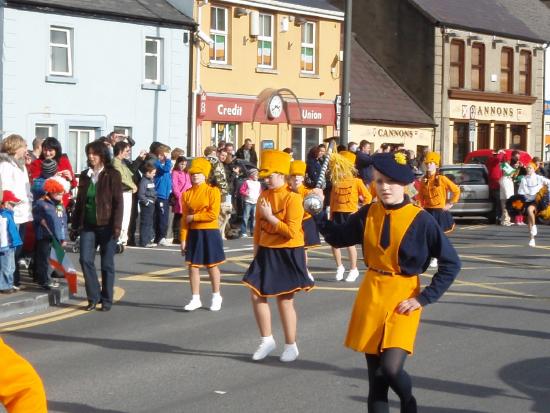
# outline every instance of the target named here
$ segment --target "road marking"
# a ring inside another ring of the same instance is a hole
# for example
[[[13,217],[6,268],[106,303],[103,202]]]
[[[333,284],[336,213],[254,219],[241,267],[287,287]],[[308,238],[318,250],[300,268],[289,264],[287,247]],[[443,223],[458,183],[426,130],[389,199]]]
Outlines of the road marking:
[[[84,307],[88,302],[87,300],[83,300],[67,308],[57,310],[44,314],[23,318],[23,319],[0,323],[0,332],[3,333],[9,332],[46,324],[90,313],[85,311],[84,312]],[[113,300],[115,303],[121,299],[125,294],[125,290],[119,287],[115,287]]]

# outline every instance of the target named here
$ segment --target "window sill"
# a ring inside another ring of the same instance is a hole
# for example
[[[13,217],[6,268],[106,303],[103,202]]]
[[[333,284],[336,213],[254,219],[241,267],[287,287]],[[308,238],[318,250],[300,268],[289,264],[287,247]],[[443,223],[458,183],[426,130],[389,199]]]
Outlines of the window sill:
[[[45,77],[45,81],[49,83],[70,84],[77,84],[78,80],[76,78],[67,76],[52,75],[48,75]]]
[[[320,79],[320,76],[318,74],[314,73],[308,73],[300,72],[299,77],[302,78]]]
[[[164,91],[168,90],[168,86],[163,84],[158,84],[146,83],[142,83],[141,88],[144,90]]]
[[[228,64],[211,62],[208,65],[209,68],[218,69],[228,70],[232,70],[233,69],[232,65]]]
[[[256,67],[256,73],[261,73],[274,74],[278,74],[278,71],[275,69],[270,68],[266,68]]]

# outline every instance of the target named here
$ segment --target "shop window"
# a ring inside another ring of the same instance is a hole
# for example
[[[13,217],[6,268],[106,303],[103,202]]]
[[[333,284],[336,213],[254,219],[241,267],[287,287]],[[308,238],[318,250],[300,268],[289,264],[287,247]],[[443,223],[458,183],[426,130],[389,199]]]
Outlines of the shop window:
[[[316,38],[315,40],[316,32],[316,26],[314,22],[307,22],[302,25],[301,42],[301,71],[304,73],[315,73],[316,69],[315,65],[316,53],[315,54],[316,46]]]
[[[219,142],[223,140],[227,143],[232,143],[235,147],[237,143],[236,139],[238,131],[238,123],[212,123],[211,130],[211,145],[217,146]]]
[[[257,65],[261,68],[273,68],[273,50],[274,46],[273,31],[273,15],[264,14],[260,14],[259,17],[260,28],[259,35],[257,39],[258,46]]]
[[[464,88],[464,42],[459,40],[452,40],[450,47],[450,88]]]
[[[323,136],[323,130],[320,128],[294,127],[292,130],[292,141],[291,145],[293,153],[293,158],[296,160],[301,160],[306,161],[308,153],[313,147],[318,145],[322,142]]]
[[[495,124],[494,129],[494,142],[493,149],[506,149],[506,125],[502,124]]]
[[[488,124],[478,123],[477,130],[477,149],[490,149],[490,125]]]
[[[470,144],[469,141],[469,124],[465,123],[455,122],[453,130],[453,163],[460,163],[464,162],[465,157],[467,153],[469,153]]]
[[[510,132],[511,138],[510,147],[511,149],[526,150],[527,144],[526,146],[527,141],[526,130],[527,130],[525,125],[510,125]]]
[[[211,13],[210,36],[214,42],[210,49],[210,61],[214,63],[223,64],[227,64],[228,26],[228,9],[219,7],[211,7]]]
[[[69,131],[67,150],[67,155],[74,171],[80,172],[87,166],[87,158],[85,152],[85,147],[87,144],[95,139],[95,130],[93,129],[70,128]]]
[[[500,92],[505,93],[513,93],[513,62],[514,52],[512,48],[503,47],[501,53],[501,67],[500,88]]]
[[[531,53],[528,51],[521,51],[519,58],[519,93],[522,95],[531,95],[531,65],[532,67]]]
[[[471,68],[471,89],[473,90],[484,91],[485,66],[485,48],[484,44],[480,43],[475,43],[472,45]]]

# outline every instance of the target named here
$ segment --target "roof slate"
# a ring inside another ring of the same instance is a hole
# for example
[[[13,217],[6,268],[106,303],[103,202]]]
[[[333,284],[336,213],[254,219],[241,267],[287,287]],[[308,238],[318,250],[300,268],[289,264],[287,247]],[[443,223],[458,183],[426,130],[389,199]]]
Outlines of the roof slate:
[[[329,0],[277,0],[281,2],[293,4],[309,7],[321,9],[331,11],[342,11],[337,7],[336,7],[329,2]]]
[[[351,100],[351,117],[353,121],[389,123],[430,126],[434,125],[433,119],[422,110],[398,85],[357,41],[353,38],[351,53],[353,57],[350,80]]]
[[[538,0],[408,0],[435,22],[461,28],[468,28],[482,32],[496,34],[509,37],[532,41],[543,42],[550,40],[550,10]]]
[[[171,4],[164,0],[47,0],[6,0],[7,6],[25,6],[40,7],[50,9],[59,9],[77,12],[92,13],[96,14],[126,18],[147,20],[178,25],[191,26],[195,24],[193,20],[176,9]]]

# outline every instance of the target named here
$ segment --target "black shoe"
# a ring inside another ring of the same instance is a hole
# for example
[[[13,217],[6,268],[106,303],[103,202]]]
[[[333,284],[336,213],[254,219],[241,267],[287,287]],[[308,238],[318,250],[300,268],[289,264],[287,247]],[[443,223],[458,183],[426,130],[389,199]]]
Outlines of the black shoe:
[[[102,304],[100,310],[106,312],[106,311],[110,311],[111,309],[111,304]]]
[[[182,242],[178,239],[173,239],[172,244],[176,245],[180,245],[181,243]]]
[[[97,304],[94,302],[89,302],[87,308],[86,306],[85,311],[94,311],[92,310],[96,309]]]

